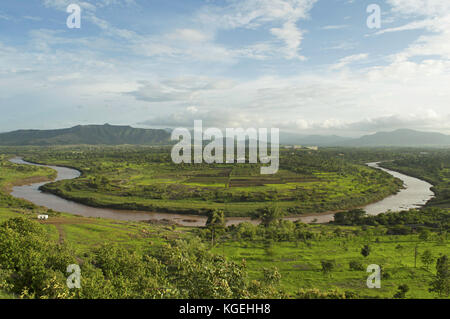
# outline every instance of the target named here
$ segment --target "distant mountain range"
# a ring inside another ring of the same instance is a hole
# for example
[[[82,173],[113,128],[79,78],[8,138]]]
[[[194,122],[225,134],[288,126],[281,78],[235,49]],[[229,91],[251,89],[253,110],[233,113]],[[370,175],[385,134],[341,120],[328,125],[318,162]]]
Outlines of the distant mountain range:
[[[170,144],[170,129],[148,129],[134,128],[130,126],[115,126],[106,124],[104,125],[81,125],[70,128],[51,130],[21,130],[5,133],[0,133],[0,145],[6,146],[41,145],[75,145],[79,144],[96,145],[119,145],[123,144],[140,145],[157,145]],[[450,147],[450,135],[428,132],[423,132],[406,129],[400,129],[392,132],[380,132],[370,135],[366,135],[359,138],[347,138],[334,135],[314,135],[304,136],[292,133],[280,133],[280,144],[315,146],[372,147],[392,146],[397,147]]]
[[[0,134],[0,145],[20,145],[74,145],[78,144],[99,145],[118,145],[122,144],[149,145],[168,144],[170,141],[170,133],[165,130],[133,128],[130,126],[115,126],[106,124],[104,125],[81,125],[70,128],[51,130],[21,130]]]
[[[280,132],[280,143],[285,144],[297,145],[314,146],[330,146],[339,145],[350,141],[354,139],[350,138],[347,138],[335,135],[301,135],[293,133]]]
[[[450,135],[447,135],[439,133],[417,131],[408,129],[400,129],[389,132],[380,132],[370,135],[366,135],[359,138],[346,138],[334,135],[330,136],[320,136],[316,135],[304,136],[295,136],[291,134],[286,137],[280,134],[281,143],[288,144],[327,146],[360,147],[387,147],[391,146],[396,147],[446,147],[450,146]]]
[[[401,129],[391,132],[379,132],[372,135],[367,135],[360,138],[342,143],[342,147],[347,145],[359,147],[394,146],[414,147],[425,146],[437,147],[440,146],[450,146],[450,135],[440,134],[442,133],[424,132],[407,129]]]

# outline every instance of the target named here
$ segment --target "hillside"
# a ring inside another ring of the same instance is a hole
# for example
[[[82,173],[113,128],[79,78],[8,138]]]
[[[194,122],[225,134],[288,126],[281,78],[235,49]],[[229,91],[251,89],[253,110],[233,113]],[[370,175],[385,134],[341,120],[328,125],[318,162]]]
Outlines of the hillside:
[[[311,146],[311,145],[318,146],[324,146],[322,147],[338,145],[342,143],[352,140],[352,138],[348,138],[335,135],[302,135],[293,133],[281,132],[280,135],[280,143],[285,144],[289,144]]]
[[[84,126],[80,125],[71,128],[51,130],[21,130],[0,134],[0,145],[6,146],[19,145],[74,145],[78,144],[99,145],[118,145],[122,144],[149,145],[167,144],[170,140],[170,133],[164,130],[154,129],[147,129],[133,128],[129,126],[115,126],[106,124],[104,125],[88,125]]]
[[[103,125],[79,125],[71,128],[51,130],[21,130],[5,133],[0,133],[0,146],[44,145],[75,145],[79,144],[96,145],[119,145],[123,144],[140,145],[153,145],[170,144],[170,129],[148,129],[134,128],[130,126],[117,126],[107,124]],[[384,146],[407,147],[421,147],[425,146],[438,147],[450,147],[450,136],[441,133],[423,132],[407,129],[400,129],[392,132],[379,132],[372,135],[366,135],[359,138],[347,138],[334,135],[312,135],[304,136],[297,134],[282,132],[279,139],[282,144],[315,145],[325,147],[333,146],[354,147],[379,147]]]
[[[417,147],[426,146],[439,147],[450,146],[450,136],[445,134],[430,132],[424,132],[407,129],[400,129],[392,132],[379,132],[372,135],[367,135],[357,139],[340,143],[339,146],[369,147],[385,146],[408,147]]]

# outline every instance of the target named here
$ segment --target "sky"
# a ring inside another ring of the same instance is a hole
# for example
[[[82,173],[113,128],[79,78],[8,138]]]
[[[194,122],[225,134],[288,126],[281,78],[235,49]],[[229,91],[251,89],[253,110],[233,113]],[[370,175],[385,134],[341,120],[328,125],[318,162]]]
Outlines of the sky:
[[[273,128],[305,135],[311,134],[355,136],[403,128],[450,133],[450,0],[137,0],[28,0],[24,1],[1,1],[0,9],[0,132],[22,129],[51,129],[90,124],[110,124],[149,128],[193,127],[194,120],[203,120],[204,127],[235,128]],[[67,28],[67,8],[72,3],[81,7],[81,28]],[[367,9],[369,5],[379,6],[381,18],[379,28],[367,23],[373,20],[375,12]]]

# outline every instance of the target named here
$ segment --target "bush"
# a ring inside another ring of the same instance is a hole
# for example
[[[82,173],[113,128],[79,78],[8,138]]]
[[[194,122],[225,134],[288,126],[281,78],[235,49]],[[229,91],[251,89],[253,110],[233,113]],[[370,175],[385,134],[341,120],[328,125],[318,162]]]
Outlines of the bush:
[[[81,289],[69,290],[66,284],[67,276],[66,270],[68,265],[77,263],[75,255],[68,247],[53,242],[41,224],[24,218],[15,218],[0,224],[0,290],[25,298],[86,298],[93,299],[124,298],[187,298],[191,299],[208,298],[279,298],[283,295],[273,286],[279,283],[281,276],[277,269],[264,270],[264,282],[248,280],[245,262],[239,264],[229,261],[225,257],[212,254],[208,248],[197,239],[189,241],[177,241],[165,245],[159,249],[141,253],[135,252],[113,244],[105,244],[83,255],[83,260],[79,262],[81,266]]]
[[[387,233],[389,235],[406,235],[411,234],[411,228],[406,226],[400,225],[396,225],[398,226],[389,227]]]
[[[332,272],[334,269],[336,265],[336,262],[333,260],[322,260],[321,263],[322,268],[321,270],[324,274],[328,274]]]
[[[409,286],[407,284],[403,284],[398,286],[398,291],[394,294],[393,298],[400,299],[404,299],[406,297],[406,293],[410,290]]]
[[[355,271],[364,271],[364,267],[362,263],[359,261],[350,261],[349,264],[349,269]]]
[[[25,218],[14,218],[0,224],[0,268],[4,269],[3,276],[4,283],[10,286],[13,293],[27,297],[49,298],[64,297],[68,295],[69,291],[65,284],[65,273],[68,265],[76,263],[73,253],[65,246],[52,242],[49,237],[40,225]],[[61,283],[56,290],[55,280]]]
[[[371,247],[369,245],[365,245],[361,250],[361,254],[365,257],[368,257],[369,256],[371,251]]]

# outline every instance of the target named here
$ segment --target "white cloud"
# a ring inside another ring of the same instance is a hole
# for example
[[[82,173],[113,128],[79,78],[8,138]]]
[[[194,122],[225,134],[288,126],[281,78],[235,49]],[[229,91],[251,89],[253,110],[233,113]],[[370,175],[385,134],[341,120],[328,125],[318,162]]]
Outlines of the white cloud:
[[[208,22],[221,28],[256,28],[268,23],[283,23],[292,20],[296,21],[307,18],[309,12],[317,0],[230,0],[226,7],[211,6],[204,8],[200,13],[199,17]]]
[[[420,28],[429,31],[406,48],[392,55],[390,60],[383,59],[383,64],[374,67],[367,53],[352,52],[328,68],[322,66],[319,72],[313,70],[296,75],[284,76],[275,71],[254,76],[252,67],[242,63],[244,58],[262,60],[280,56],[290,59],[302,58],[302,38],[305,31],[300,27],[315,1],[229,1],[226,7],[210,6],[194,18],[203,17],[210,20],[173,27],[154,35],[114,27],[111,23],[99,17],[101,5],[128,5],[123,1],[106,0],[86,9],[88,21],[99,27],[99,34],[83,37],[66,37],[63,30],[38,29],[30,32],[30,43],[23,47],[10,47],[0,43],[0,94],[3,104],[12,109],[25,105],[24,115],[41,119],[49,114],[59,114],[60,118],[70,117],[72,121],[95,119],[125,124],[148,119],[147,125],[178,126],[192,125],[194,119],[205,119],[205,125],[215,126],[274,127],[306,133],[328,133],[356,134],[405,127],[449,132],[448,106],[450,102],[450,41],[447,29],[447,15],[439,11],[437,7],[424,8],[421,1],[392,1],[394,14],[408,14],[413,20],[403,26],[383,30],[389,32]],[[250,33],[255,29],[269,37],[233,46],[218,43],[219,32],[239,31],[239,27]],[[236,77],[228,65],[240,62],[246,69]],[[47,1],[48,7],[65,9],[67,1]],[[125,53],[128,59],[118,58],[104,52]],[[257,67],[270,64],[262,63]]]
[[[52,8],[59,10],[66,10],[67,6],[71,4],[77,4],[83,9],[89,11],[94,11],[98,8],[101,8],[111,6],[126,6],[137,5],[135,0],[97,0],[94,4],[88,1],[76,0],[42,0],[44,6]]]
[[[222,128],[231,127],[253,127],[255,123],[254,117],[250,117],[244,112],[231,112],[228,110],[202,110],[192,106],[180,111],[161,116],[157,116],[137,124],[155,127],[185,127],[189,128],[193,126],[195,120],[202,120],[205,127],[218,127]]]
[[[71,4],[77,4],[83,9],[89,11],[94,11],[96,10],[96,6],[90,3],[85,1],[63,0],[43,0],[43,2],[44,6],[53,8],[59,10],[63,10],[65,11],[67,7]]]
[[[226,90],[232,88],[234,84],[231,80],[212,79],[201,77],[180,77],[173,79],[165,80],[157,82],[141,82],[139,88],[134,91],[125,93],[135,97],[136,99],[149,102],[160,102],[175,101],[185,103],[197,99],[202,96],[205,92],[217,90]]]
[[[440,56],[446,59],[450,59],[450,1],[436,0],[387,0],[392,7],[392,12],[401,17],[408,16],[414,20],[403,25],[382,30],[376,33],[380,35],[385,33],[424,29],[433,33],[430,35],[423,35],[415,42],[410,45],[407,49],[392,58],[399,60],[406,60],[412,57],[429,55]]]
[[[362,61],[367,59],[369,55],[366,53],[362,53],[364,54],[357,54],[348,56],[341,59],[335,64],[331,67],[331,69],[336,70],[341,69],[355,62]]]
[[[286,47],[282,49],[287,59],[298,58],[305,61],[305,57],[298,54],[298,51],[303,38],[302,31],[297,28],[294,21],[285,22],[281,28],[272,28],[270,32],[286,43]]]
[[[298,26],[298,22],[308,18],[308,14],[317,0],[229,0],[227,7],[209,6],[201,10],[198,15],[198,19],[206,25],[213,26],[218,29],[235,29],[239,28],[254,29],[268,28],[273,35],[279,40],[283,41],[285,46],[279,47],[277,51],[283,54],[285,58],[290,59],[296,58],[305,59],[299,53],[304,32]],[[265,43],[270,55],[275,49],[272,44]]]
[[[222,124],[249,127],[278,127],[282,129],[306,133],[335,133],[357,135],[363,133],[400,128],[413,128],[449,132],[448,104],[450,100],[450,92],[447,87],[450,82],[450,62],[426,60],[421,62],[397,61],[382,67],[366,67],[357,72],[348,70],[340,72],[336,70],[330,73],[320,74],[308,74],[291,77],[262,77],[252,80],[239,82],[234,85],[215,90],[204,90],[198,87],[187,87],[181,96],[171,95],[172,114],[168,117],[179,125],[189,125],[195,119],[204,119],[205,125],[219,126],[218,121],[222,119]],[[185,108],[190,105],[195,105],[198,112],[186,114]],[[152,124],[163,121],[164,115],[146,124]],[[191,79],[179,79],[188,83],[195,82]],[[184,87],[179,82],[176,87]]]
[[[169,40],[176,41],[180,41],[192,43],[192,42],[201,43],[211,41],[213,38],[212,34],[210,34],[194,29],[178,29],[173,32],[169,34],[166,36]]]
[[[83,19],[99,27],[106,36],[115,37],[129,42],[125,45],[135,54],[151,57],[172,58],[209,62],[236,63],[239,59],[244,58],[261,60],[271,57],[283,57],[287,59],[306,60],[300,53],[304,32],[298,26],[298,21],[308,18],[308,13],[317,0],[229,0],[225,6],[209,5],[200,10],[196,16],[197,23],[201,28],[182,28],[162,34],[149,36],[125,29],[116,27],[98,16],[99,8],[114,5],[137,5],[134,1],[126,0],[101,0],[94,4],[84,1],[76,1],[84,10]],[[215,37],[218,29],[235,29],[238,28],[255,29],[253,28],[265,29],[278,40],[244,44],[239,47],[230,48],[217,43]],[[44,5],[59,10],[64,10],[73,0],[43,0]]]
[[[433,109],[425,109],[416,113],[411,113],[397,114],[364,119],[356,122],[348,123],[344,125],[345,129],[358,132],[359,131],[374,132],[386,130],[392,130],[412,127],[416,129],[428,131],[439,130],[449,132],[448,124],[450,121],[450,113],[441,115],[436,113]]]
[[[12,19],[11,17],[7,15],[0,12],[0,20],[7,20],[7,21]]]
[[[445,0],[387,0],[388,3],[393,7],[393,11],[403,14],[415,15],[432,16],[440,16],[448,14],[450,11],[450,2]]]
[[[323,30],[337,30],[344,29],[349,27],[349,25],[328,25],[321,28]]]

